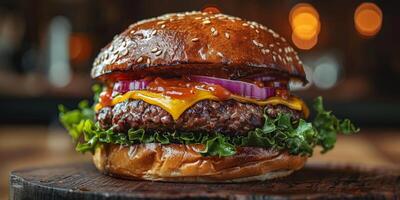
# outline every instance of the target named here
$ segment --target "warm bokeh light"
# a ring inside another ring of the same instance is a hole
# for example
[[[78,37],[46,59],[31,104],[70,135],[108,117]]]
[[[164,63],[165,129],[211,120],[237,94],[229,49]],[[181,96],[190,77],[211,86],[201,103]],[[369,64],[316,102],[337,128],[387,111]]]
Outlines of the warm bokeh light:
[[[293,32],[292,35],[292,40],[295,45],[300,49],[306,50],[310,49],[316,45],[318,41],[318,35],[315,35],[314,37],[307,40],[300,38]]]
[[[314,18],[316,17],[314,16],[309,13],[300,13],[292,20],[293,26],[293,32],[300,38],[305,40],[309,40],[314,37],[318,34],[318,28],[319,24],[318,19]]]
[[[308,13],[315,17],[318,21],[319,19],[319,14],[315,8],[310,4],[306,3],[298,3],[292,8],[289,14],[289,21],[292,26],[292,22],[295,17],[302,13]]]
[[[355,12],[354,17],[354,21],[356,29],[361,35],[368,36],[373,36],[377,34],[381,28],[383,15],[381,10],[376,4],[372,3],[362,3],[362,4],[358,6]]]
[[[319,15],[315,8],[311,5],[307,3],[299,3],[292,8],[289,15],[289,21],[291,25],[293,31],[292,36],[292,41],[298,48],[303,49],[309,49],[316,45],[318,40],[318,36],[320,29],[320,24]]]
[[[202,12],[212,13],[214,14],[221,13],[218,7],[214,5],[208,5],[204,7],[203,6]]]
[[[75,33],[70,36],[69,45],[69,52],[70,58],[72,62],[82,62],[88,60],[92,52],[92,45],[90,40],[88,36],[84,34],[79,33]]]

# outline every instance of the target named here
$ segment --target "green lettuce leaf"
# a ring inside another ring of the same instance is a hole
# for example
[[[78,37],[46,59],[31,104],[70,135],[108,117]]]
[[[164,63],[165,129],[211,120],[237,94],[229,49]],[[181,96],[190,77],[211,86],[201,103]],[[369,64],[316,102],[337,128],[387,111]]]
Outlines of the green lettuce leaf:
[[[60,114],[60,120],[76,143],[76,150],[80,152],[93,152],[97,145],[104,143],[108,143],[126,145],[130,145],[144,143],[154,143],[169,144],[173,143],[184,144],[204,144],[205,148],[198,153],[204,156],[217,156],[221,157],[234,155],[236,152],[236,147],[247,146],[270,148],[281,150],[287,150],[290,154],[297,155],[311,156],[315,146],[321,146],[325,152],[333,148],[336,141],[337,133],[350,134],[360,131],[347,119],[341,120],[336,118],[331,112],[324,109],[322,98],[318,97],[313,104],[316,111],[316,117],[311,123],[301,119],[297,121],[292,121],[290,116],[286,114],[280,114],[275,118],[268,117],[265,113],[265,120],[263,126],[252,131],[249,131],[247,135],[239,136],[228,136],[218,133],[209,134],[207,133],[175,132],[147,132],[142,129],[132,129],[125,133],[118,133],[111,130],[102,130],[98,124],[94,122],[94,113],[92,108],[85,102],[80,103],[79,108],[68,112],[64,106],[59,106]]]
[[[217,134],[205,141],[205,148],[203,151],[199,151],[202,156],[217,156],[222,157],[234,155],[236,153],[236,149],[234,145],[226,141],[226,137],[221,134]]]
[[[318,131],[317,140],[317,145],[321,145],[323,149],[322,152],[326,152],[334,147],[336,141],[337,133],[342,133],[347,135],[358,132],[360,130],[348,119],[342,120],[338,119],[333,115],[331,111],[327,111],[324,109],[322,97],[317,97],[314,102],[314,108],[317,112],[314,121],[313,119],[313,124],[314,128]]]

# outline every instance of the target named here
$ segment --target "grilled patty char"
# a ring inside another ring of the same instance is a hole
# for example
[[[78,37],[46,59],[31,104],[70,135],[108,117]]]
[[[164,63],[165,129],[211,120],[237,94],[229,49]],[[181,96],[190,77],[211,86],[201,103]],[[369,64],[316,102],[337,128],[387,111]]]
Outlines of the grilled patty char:
[[[262,126],[264,121],[263,111],[264,107],[253,104],[241,103],[233,100],[219,101],[204,100],[197,103],[183,113],[176,122],[171,115],[160,107],[147,103],[141,100],[128,100],[117,104],[113,107],[103,107],[96,115],[98,122],[103,129],[107,129],[111,128],[115,131],[124,133],[131,129],[143,128],[147,131],[179,131],[202,132],[212,133],[217,132],[228,135],[245,135],[249,131]],[[291,110],[285,106],[279,105],[273,106],[269,104],[266,108],[266,113],[271,117],[276,117],[278,113],[289,113],[293,119],[299,119],[303,114],[299,111]]]

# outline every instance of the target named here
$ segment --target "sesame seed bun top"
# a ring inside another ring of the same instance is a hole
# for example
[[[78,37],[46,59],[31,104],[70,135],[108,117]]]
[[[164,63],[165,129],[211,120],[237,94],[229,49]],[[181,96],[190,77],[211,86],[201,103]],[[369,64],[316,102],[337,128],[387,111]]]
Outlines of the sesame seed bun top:
[[[147,76],[166,76],[192,74],[214,76],[234,79],[242,77],[274,73],[307,83],[302,63],[297,54],[285,39],[272,30],[258,23],[218,13],[194,12],[167,14],[159,17],[141,21],[131,25],[124,32],[115,36],[111,43],[102,49],[94,62],[91,74],[93,78],[106,79],[106,74],[129,74],[133,78],[141,78]]]

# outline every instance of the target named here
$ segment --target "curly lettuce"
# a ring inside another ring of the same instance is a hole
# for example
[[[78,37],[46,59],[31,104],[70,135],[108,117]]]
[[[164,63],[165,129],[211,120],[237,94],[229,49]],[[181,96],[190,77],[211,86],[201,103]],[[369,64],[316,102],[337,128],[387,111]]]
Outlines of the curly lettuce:
[[[321,146],[323,154],[333,148],[336,142],[337,134],[341,133],[346,135],[355,133],[360,130],[348,119],[341,120],[334,116],[331,112],[324,109],[322,98],[318,97],[314,102],[314,108],[316,112],[316,116],[312,122],[307,122],[302,119],[294,122],[288,114],[279,114],[276,118],[272,118],[264,114],[265,121],[263,126],[252,131],[249,131],[247,135],[239,136],[227,136],[217,132],[212,134],[206,133],[176,132],[147,132],[142,129],[131,129],[126,133],[119,133],[112,130],[104,130],[100,128],[99,124],[94,121],[94,110],[84,101],[80,103],[78,109],[68,111],[63,105],[59,106],[60,115],[59,116],[61,122],[68,131],[71,136],[76,143],[76,150],[79,152],[93,152],[97,145],[107,143],[125,145],[130,145],[143,143],[180,144],[204,144],[206,148],[198,153],[204,156],[217,156],[222,157],[234,155],[236,152],[236,147],[247,146],[269,148],[280,150],[286,150],[291,154],[296,155],[311,156],[313,152],[314,147]],[[94,98],[98,98],[97,94]]]

